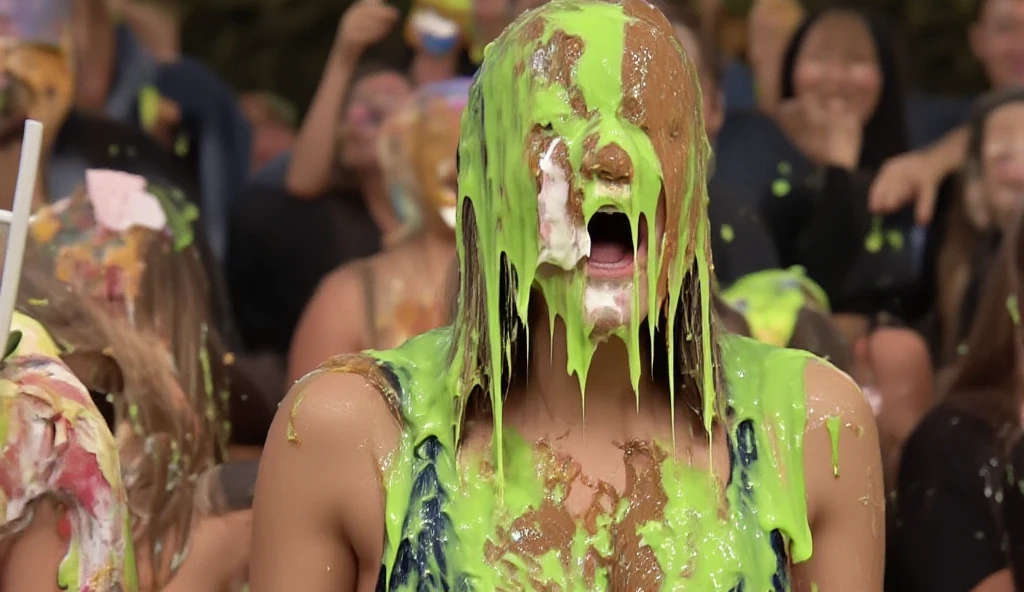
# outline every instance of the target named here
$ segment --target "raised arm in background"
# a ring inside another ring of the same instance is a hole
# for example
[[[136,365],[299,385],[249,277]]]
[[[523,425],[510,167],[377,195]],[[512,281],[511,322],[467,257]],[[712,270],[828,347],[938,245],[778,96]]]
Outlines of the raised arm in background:
[[[313,199],[322,194],[328,187],[336,158],[335,146],[342,110],[356,65],[368,47],[384,38],[396,24],[400,15],[397,9],[381,0],[359,0],[348,8],[341,19],[336,38],[312,103],[304,119],[295,143],[286,175],[286,188],[291,195],[301,199]]]

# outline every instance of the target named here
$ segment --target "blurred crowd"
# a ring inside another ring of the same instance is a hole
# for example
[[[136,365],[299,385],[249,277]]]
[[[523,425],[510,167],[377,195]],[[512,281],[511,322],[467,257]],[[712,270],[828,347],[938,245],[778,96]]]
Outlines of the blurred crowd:
[[[25,120],[41,120],[46,131],[15,327],[23,337],[4,353],[14,361],[23,348],[52,349],[75,374],[62,386],[103,412],[123,468],[117,479],[95,467],[86,498],[122,505],[132,519],[128,533],[58,499],[15,521],[36,492],[7,484],[26,470],[57,490],[73,478],[4,448],[1,501],[9,521],[0,526],[0,591],[36,590],[39,573],[52,573],[77,521],[113,539],[131,537],[144,590],[229,590],[245,580],[254,475],[270,422],[289,385],[334,355],[390,347],[448,321],[455,241],[459,128],[471,78],[488,42],[539,0],[418,1],[407,15],[383,0],[355,0],[343,14],[314,99],[304,115],[270,93],[237,94],[218,75],[181,52],[174,15],[139,0],[0,0],[0,208],[11,209]],[[724,10],[717,0],[657,0],[700,75],[704,124],[714,153],[708,205],[719,314],[732,329],[776,345],[805,349],[827,358],[859,384],[877,416],[887,496],[886,590],[952,592],[1014,590],[1014,568],[1024,565],[1024,459],[1024,357],[1018,296],[1024,277],[1024,0],[980,0],[966,33],[992,89],[982,96],[953,99],[910,92],[888,24],[853,5],[808,12],[795,0],[755,0],[744,24],[745,54],[723,51]],[[367,50],[401,28],[414,57],[407,65],[366,60]],[[94,450],[106,447],[96,429],[65,412],[67,442]],[[36,412],[0,406],[0,440],[16,441],[4,417]],[[97,573],[108,560],[85,556],[68,573]],[[28,365],[0,380],[20,384],[36,369]]]

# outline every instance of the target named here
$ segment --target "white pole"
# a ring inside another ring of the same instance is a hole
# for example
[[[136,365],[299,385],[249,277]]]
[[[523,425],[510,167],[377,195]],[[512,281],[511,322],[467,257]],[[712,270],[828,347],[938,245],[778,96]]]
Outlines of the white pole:
[[[9,228],[2,277],[0,281],[0,332],[4,336],[0,346],[5,348],[9,337],[19,285],[30,219],[30,215],[42,146],[43,125],[39,122],[34,120],[27,120],[25,128],[13,205],[13,213],[5,212],[6,216],[0,217],[0,222],[9,220]]]

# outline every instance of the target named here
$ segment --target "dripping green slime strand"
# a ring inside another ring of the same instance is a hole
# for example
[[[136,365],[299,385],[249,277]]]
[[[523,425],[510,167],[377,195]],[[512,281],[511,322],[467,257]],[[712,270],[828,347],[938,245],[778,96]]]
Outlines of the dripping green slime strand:
[[[830,416],[826,418],[826,427],[829,433],[831,444],[831,463],[834,477],[839,477],[839,449],[841,424],[839,416]]]

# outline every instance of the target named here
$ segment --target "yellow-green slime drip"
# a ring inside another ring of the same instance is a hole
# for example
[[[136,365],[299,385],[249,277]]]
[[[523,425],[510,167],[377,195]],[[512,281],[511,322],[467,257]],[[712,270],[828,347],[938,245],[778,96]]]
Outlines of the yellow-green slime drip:
[[[826,420],[826,427],[830,435],[831,447],[831,462],[834,476],[839,477],[839,449],[841,424],[839,416],[829,416]]]

